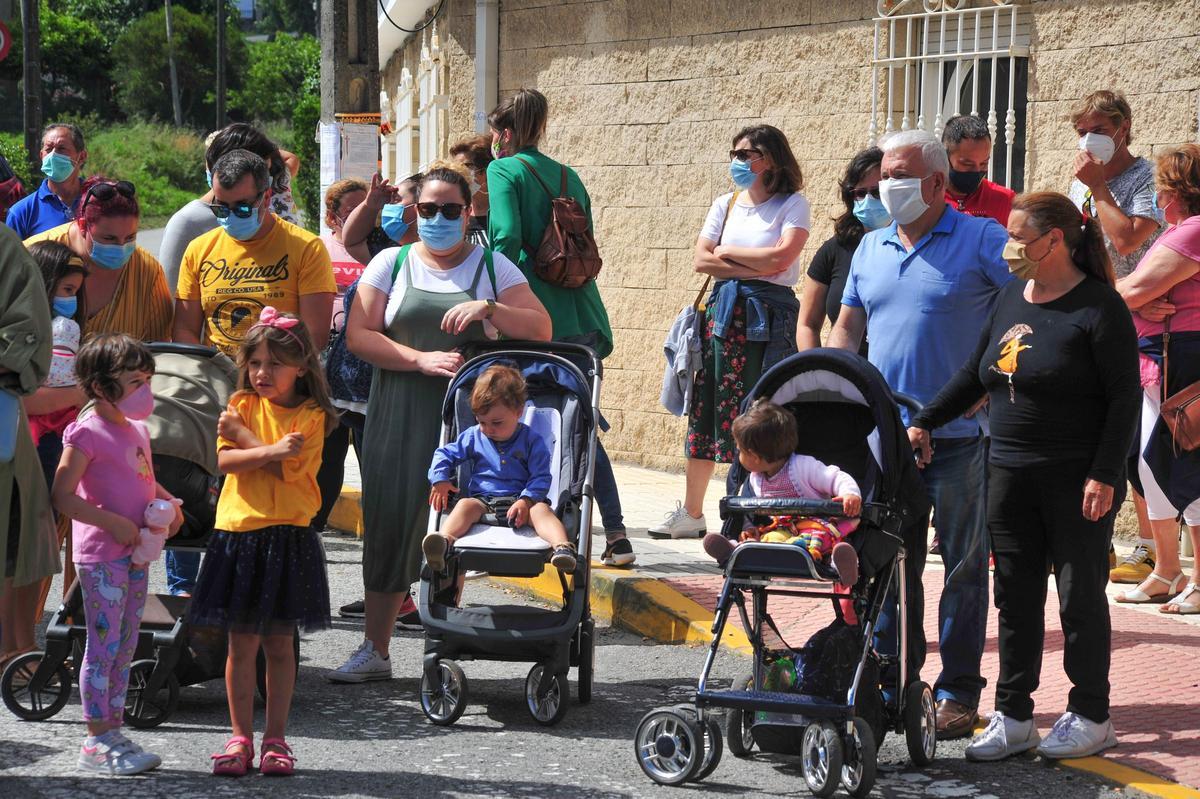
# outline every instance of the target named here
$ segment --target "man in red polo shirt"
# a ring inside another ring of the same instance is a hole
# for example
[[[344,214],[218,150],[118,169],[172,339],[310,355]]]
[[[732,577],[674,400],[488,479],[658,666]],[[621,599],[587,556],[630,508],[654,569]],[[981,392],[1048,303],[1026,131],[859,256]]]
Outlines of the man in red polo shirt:
[[[943,130],[942,141],[949,157],[950,169],[946,192],[946,201],[958,210],[973,216],[993,218],[1006,227],[1015,192],[986,178],[992,150],[992,139],[984,121],[973,115],[960,115],[950,119]]]

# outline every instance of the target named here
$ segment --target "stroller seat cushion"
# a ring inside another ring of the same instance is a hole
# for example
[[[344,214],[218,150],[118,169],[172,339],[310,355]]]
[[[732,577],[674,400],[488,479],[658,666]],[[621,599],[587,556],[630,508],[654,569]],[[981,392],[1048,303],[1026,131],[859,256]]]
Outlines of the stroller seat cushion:
[[[502,549],[509,550],[546,551],[550,550],[550,545],[536,535],[531,526],[516,528],[478,524],[473,526],[456,544],[457,549]]]

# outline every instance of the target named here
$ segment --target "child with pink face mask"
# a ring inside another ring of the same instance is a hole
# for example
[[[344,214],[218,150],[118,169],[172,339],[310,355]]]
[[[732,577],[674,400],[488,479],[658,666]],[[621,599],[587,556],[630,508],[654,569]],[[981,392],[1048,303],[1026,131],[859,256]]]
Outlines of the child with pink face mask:
[[[77,353],[75,371],[80,387],[94,403],[93,410],[66,427],[63,438],[64,452],[56,472],[52,495],[55,508],[73,521],[73,556],[86,607],[87,642],[78,678],[87,733],[77,764],[81,770],[121,776],[140,773],[158,767],[162,759],[131,742],[121,731],[130,663],[137,643],[137,633],[147,594],[147,565],[132,562],[147,504],[154,499],[174,500],[154,479],[149,435],[144,421],[153,412],[154,400],[149,381],[154,371],[154,359],[145,345],[127,335],[110,334],[94,337]],[[168,533],[174,536],[183,521],[177,505],[174,519]]]

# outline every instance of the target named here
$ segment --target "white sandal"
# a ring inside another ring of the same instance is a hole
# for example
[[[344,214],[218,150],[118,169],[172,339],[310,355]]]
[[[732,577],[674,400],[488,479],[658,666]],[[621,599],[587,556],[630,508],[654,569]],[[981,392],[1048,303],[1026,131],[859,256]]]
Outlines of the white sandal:
[[[1179,583],[1186,578],[1182,573],[1170,580],[1152,572],[1147,579],[1156,581],[1169,587],[1163,594],[1149,595],[1141,590],[1140,586],[1117,595],[1114,600],[1119,603],[1138,604],[1158,603],[1167,602],[1178,590]]]
[[[1174,597],[1159,610],[1161,613],[1173,615],[1193,615],[1200,614],[1200,603],[1192,603],[1184,601],[1194,593],[1200,595],[1200,584],[1193,582],[1189,582],[1183,592]],[[1172,605],[1176,606],[1178,610],[1168,610],[1167,608]]]

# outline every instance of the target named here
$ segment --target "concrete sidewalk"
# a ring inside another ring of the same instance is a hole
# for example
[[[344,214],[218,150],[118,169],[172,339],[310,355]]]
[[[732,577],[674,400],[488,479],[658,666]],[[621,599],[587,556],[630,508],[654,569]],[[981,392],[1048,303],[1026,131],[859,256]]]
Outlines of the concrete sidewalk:
[[[1162,616],[1155,607],[1135,607],[1112,604],[1112,716],[1121,745],[1106,756],[1067,762],[1124,785],[1167,798],[1200,797],[1200,722],[1194,711],[1200,703],[1200,670],[1196,666],[1200,645],[1200,617]],[[638,561],[631,569],[604,568],[597,560],[603,545],[600,529],[593,555],[592,602],[594,613],[629,631],[662,643],[707,644],[722,578],[715,564],[702,551],[699,540],[652,540],[645,531],[671,510],[683,491],[683,476],[614,464],[628,530]],[[1057,618],[1057,600],[1052,582],[1046,612],[1046,641],[1041,686],[1035,696],[1038,726],[1047,730],[1064,707],[1070,686],[1061,664],[1062,636]],[[778,597],[771,601],[772,614],[785,638],[796,647],[831,620],[832,611],[824,600]],[[926,577],[925,629],[931,646],[922,676],[932,684],[941,666],[936,648],[937,607],[942,581],[941,561],[930,556]],[[358,510],[358,474],[351,457],[347,465],[346,488],[330,523],[340,529],[361,532],[361,515]],[[562,596],[558,578],[549,570],[539,578],[496,580],[552,601]],[[998,668],[995,612],[989,615],[988,639],[982,670],[993,684]],[[720,527],[717,502],[724,492],[723,481],[714,480],[704,508],[710,531]],[[749,654],[750,644],[738,623],[727,627],[723,644]],[[980,711],[991,711],[992,685],[985,689]],[[1110,585],[1110,596],[1122,588]]]

